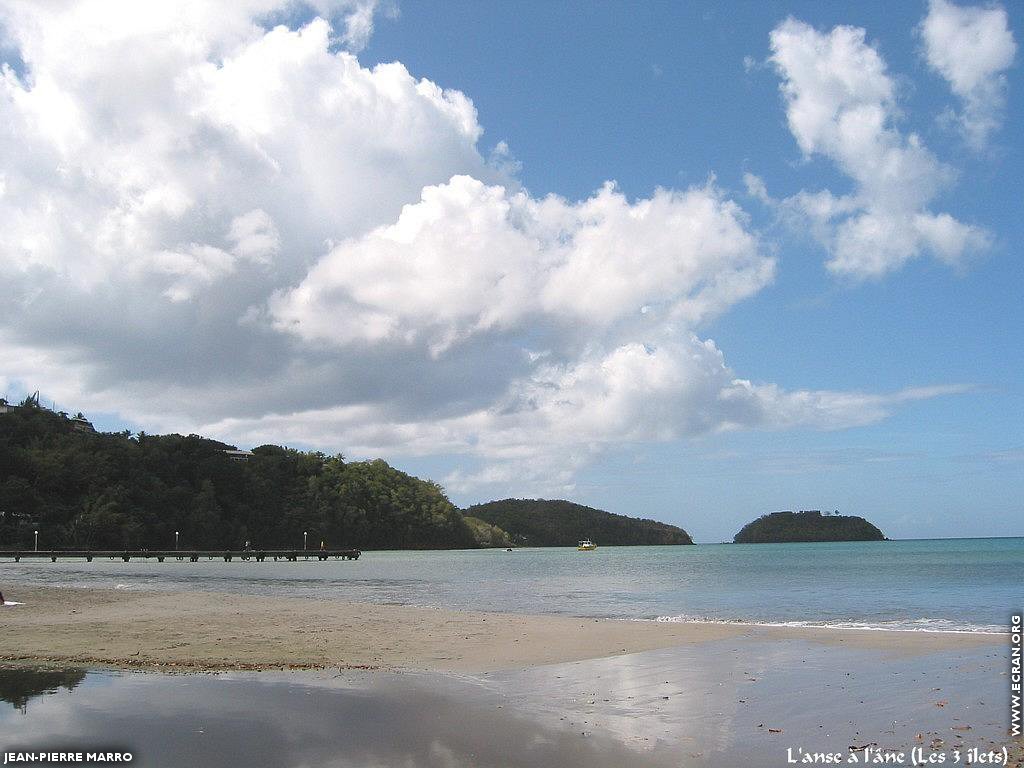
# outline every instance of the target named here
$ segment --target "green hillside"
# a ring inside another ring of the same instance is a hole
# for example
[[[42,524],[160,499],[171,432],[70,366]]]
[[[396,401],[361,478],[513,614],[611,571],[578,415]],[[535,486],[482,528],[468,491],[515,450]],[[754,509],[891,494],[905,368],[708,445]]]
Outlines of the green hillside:
[[[182,549],[241,548],[248,540],[254,548],[301,548],[307,531],[309,546],[380,548],[467,548],[479,545],[474,530],[436,484],[401,473],[383,461],[347,462],[341,457],[266,445],[233,457],[224,451],[234,447],[198,436],[96,433],[86,421],[51,412],[31,400],[0,413],[0,548],[32,548],[34,530],[39,530],[40,548],[171,548],[177,531]],[[488,541],[501,535],[487,530]]]
[[[599,545],[638,545],[693,544],[691,537],[681,528],[651,520],[627,517],[562,500],[507,499],[472,506],[465,510],[466,514],[495,525],[507,532],[517,544],[529,546],[575,546],[580,539],[589,538]]]

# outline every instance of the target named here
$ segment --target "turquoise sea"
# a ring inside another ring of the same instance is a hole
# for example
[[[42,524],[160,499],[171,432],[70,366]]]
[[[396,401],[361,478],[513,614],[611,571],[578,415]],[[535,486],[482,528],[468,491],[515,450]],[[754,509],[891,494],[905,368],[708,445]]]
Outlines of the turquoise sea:
[[[921,630],[1005,631],[1011,612],[1024,610],[1024,538],[1001,538],[807,544],[738,545],[728,544],[667,547],[604,547],[586,553],[566,548],[458,551],[369,551],[359,561],[239,562],[146,562],[136,561],[0,562],[0,590],[16,601],[18,583],[129,589],[163,589],[305,596],[452,608],[668,621],[700,620]]]

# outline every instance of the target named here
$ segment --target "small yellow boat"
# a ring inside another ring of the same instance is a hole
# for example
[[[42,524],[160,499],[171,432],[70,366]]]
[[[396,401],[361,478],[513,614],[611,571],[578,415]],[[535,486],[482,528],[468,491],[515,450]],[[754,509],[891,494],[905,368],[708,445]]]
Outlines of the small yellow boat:
[[[578,541],[578,551],[593,551],[597,549],[597,545],[588,539]]]

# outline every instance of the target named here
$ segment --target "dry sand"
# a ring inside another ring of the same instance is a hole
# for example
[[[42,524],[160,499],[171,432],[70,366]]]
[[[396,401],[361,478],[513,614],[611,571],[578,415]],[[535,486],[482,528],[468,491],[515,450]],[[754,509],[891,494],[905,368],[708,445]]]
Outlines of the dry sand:
[[[289,597],[262,597],[206,592],[166,592],[24,587],[9,595],[24,605],[0,608],[0,660],[196,670],[310,668],[372,668],[478,672],[603,657],[729,638],[799,639],[906,654],[1005,645],[1004,636],[949,633],[892,632],[693,623],[659,623],[456,611]]]

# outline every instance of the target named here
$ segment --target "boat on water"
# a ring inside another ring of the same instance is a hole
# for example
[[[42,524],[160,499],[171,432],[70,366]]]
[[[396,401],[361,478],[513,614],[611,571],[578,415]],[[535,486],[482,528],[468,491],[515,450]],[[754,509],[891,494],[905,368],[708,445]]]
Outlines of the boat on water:
[[[597,549],[597,545],[588,539],[578,541],[578,551],[592,551]]]

